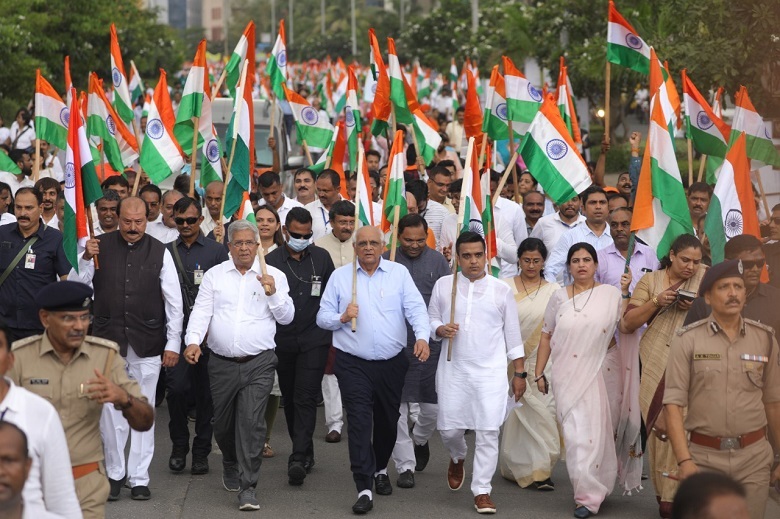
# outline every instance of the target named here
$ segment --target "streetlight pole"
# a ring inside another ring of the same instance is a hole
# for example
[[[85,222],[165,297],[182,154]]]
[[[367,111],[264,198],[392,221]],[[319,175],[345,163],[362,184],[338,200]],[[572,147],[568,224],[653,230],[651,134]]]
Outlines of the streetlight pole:
[[[325,0],[321,0],[320,10],[321,12],[321,36],[325,36],[326,31],[325,10]]]
[[[476,34],[478,32],[479,18],[479,0],[471,0],[471,22],[472,20],[471,29],[473,34]]]
[[[293,12],[294,0],[289,0],[288,6],[288,12],[290,40],[290,45],[294,44],[294,17]]]
[[[400,30],[402,31],[404,30],[405,22],[405,11],[404,2],[403,0],[399,0],[399,12]]]
[[[357,55],[357,48],[356,25],[355,0],[351,0],[351,31],[352,49],[352,53],[353,57]]]
[[[274,34],[277,29],[276,12],[276,0],[271,0],[271,28],[269,32],[271,35],[271,42],[275,41]]]

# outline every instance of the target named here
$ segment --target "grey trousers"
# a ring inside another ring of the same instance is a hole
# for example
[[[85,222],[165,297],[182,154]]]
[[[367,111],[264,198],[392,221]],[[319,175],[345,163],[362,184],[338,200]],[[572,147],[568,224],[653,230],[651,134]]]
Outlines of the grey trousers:
[[[258,482],[264,442],[266,435],[265,411],[273,384],[277,358],[273,350],[267,350],[248,362],[238,363],[211,356],[208,368],[213,402],[214,416],[213,428],[214,436],[223,456],[223,468],[237,468],[239,473],[241,489],[255,488]]]

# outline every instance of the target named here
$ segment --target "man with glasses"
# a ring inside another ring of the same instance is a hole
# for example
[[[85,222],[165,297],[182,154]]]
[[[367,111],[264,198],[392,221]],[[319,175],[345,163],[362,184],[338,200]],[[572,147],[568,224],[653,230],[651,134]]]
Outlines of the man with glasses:
[[[352,508],[355,514],[365,514],[373,508],[372,488],[381,495],[391,495],[392,487],[387,472],[387,465],[395,444],[402,390],[409,362],[404,352],[407,342],[407,319],[414,331],[413,356],[423,363],[428,359],[430,328],[424,301],[406,267],[381,258],[384,245],[381,232],[377,227],[365,226],[356,232],[357,276],[356,303],[353,303],[353,273],[351,265],[345,265],[334,272],[325,290],[317,317],[318,327],[333,331],[333,343],[337,351],[334,370],[338,380],[348,417],[349,457],[359,498]],[[354,318],[356,323],[355,333],[351,323]]]
[[[769,239],[774,242],[765,245],[764,249],[769,270],[770,284],[775,287],[780,289],[780,203],[773,207],[769,225]]]
[[[146,203],[149,208],[148,222],[151,223],[163,220],[162,219],[161,206],[162,192],[158,186],[150,183],[142,187],[139,191],[139,195]]]
[[[295,312],[285,275],[275,267],[268,265],[263,273],[258,259],[259,233],[256,225],[246,220],[236,220],[229,225],[227,236],[232,259],[221,263],[205,273],[187,326],[185,360],[195,366],[203,356],[201,345],[207,339],[210,356],[208,368],[214,411],[213,425],[215,438],[223,456],[222,485],[228,492],[239,492],[239,510],[259,510],[260,506],[256,493],[266,432],[265,413],[273,383],[277,358],[274,352],[277,323],[284,325],[292,323]]]
[[[151,402],[155,401],[157,382],[160,375],[160,366],[171,367],[178,363],[183,315],[181,290],[172,256],[162,243],[146,234],[148,207],[140,197],[129,197],[120,201],[118,208],[120,229],[87,241],[86,248],[78,263],[78,272],[71,270],[71,278],[92,285],[95,291],[93,332],[96,336],[116,342],[124,359],[129,373],[140,384],[142,393]],[[118,500],[126,475],[129,479],[132,500],[148,500],[151,496],[149,489],[149,468],[154,452],[154,431],[142,432],[131,431],[127,421],[118,411],[106,407],[101,423],[106,445],[107,471],[111,486],[110,500]],[[129,435],[131,445],[128,460],[125,465],[125,447]],[[100,268],[95,268],[96,257]]]
[[[329,212],[332,205],[341,199],[340,188],[340,178],[338,173],[331,169],[324,169],[317,178],[315,184],[318,199],[304,206],[311,213],[313,221],[313,240],[315,241],[330,232],[332,228],[329,217]]]
[[[40,309],[39,318],[45,329],[44,333],[15,343],[12,350],[15,360],[7,375],[14,383],[48,400],[57,410],[66,436],[77,496],[85,519],[105,518],[105,505],[110,489],[104,464],[104,448],[100,430],[100,421],[105,403],[113,404],[134,431],[148,431],[153,425],[154,411],[135,380],[129,379],[117,342],[86,335],[91,321],[90,301],[93,291],[89,286],[71,280],[47,285],[36,294],[36,302]]]
[[[766,257],[762,244],[759,239],[751,235],[739,235],[732,238],[726,243],[724,252],[725,260],[737,259],[742,261],[744,283],[746,294],[746,300],[742,313],[743,317],[756,321],[773,328],[776,333],[780,332],[780,312],[777,307],[780,302],[780,290],[770,285],[761,282],[761,273],[766,263]],[[712,310],[705,302],[703,296],[695,299],[686,316],[684,324],[687,325],[708,317]]]
[[[431,168],[429,172],[429,177],[427,182],[429,190],[429,199],[435,201],[445,207],[449,213],[454,213],[455,209],[448,197],[450,186],[454,180],[453,175],[449,169],[438,165]]]
[[[184,194],[174,189],[166,192],[162,197],[162,202],[161,211],[162,217],[161,221],[153,222],[148,223],[146,233],[165,244],[175,240],[178,236],[178,230],[173,219],[173,207],[177,201],[184,197]]]
[[[169,470],[180,473],[186,467],[186,457],[190,450],[190,439],[188,419],[188,401],[194,400],[196,413],[195,426],[195,436],[192,443],[192,455],[191,474],[196,475],[206,474],[209,470],[208,457],[212,447],[212,424],[213,410],[208,371],[208,349],[204,353],[199,363],[190,366],[181,355],[176,365],[167,368],[165,378],[167,391],[166,396],[169,413],[169,430],[172,446],[172,452],[169,459]],[[174,258],[183,300],[184,322],[185,329],[205,273],[214,267],[228,260],[228,253],[222,245],[204,236],[200,229],[203,218],[201,206],[191,197],[183,197],[177,201],[172,210],[175,223],[179,232],[179,237],[165,246]],[[181,351],[186,346],[182,337]]]
[[[268,254],[266,262],[283,272],[287,280],[296,311],[293,321],[288,325],[277,324],[275,339],[278,361],[277,370],[280,389],[285,402],[284,410],[289,435],[292,442],[292,452],[288,461],[288,483],[295,486],[301,485],[314,464],[314,451],[312,439],[316,425],[318,397],[332,339],[332,333],[317,326],[316,317],[320,305],[321,295],[335,269],[328,251],[310,243],[312,235],[312,215],[302,207],[294,207],[287,212],[283,230],[285,244]]]
[[[614,242],[597,251],[598,259],[598,266],[595,276],[595,280],[600,283],[607,284],[620,288],[620,282],[625,270],[630,238],[630,227],[632,215],[632,210],[628,208],[619,208],[611,212],[608,218],[609,231]],[[633,252],[630,259],[629,268],[632,278],[629,289],[629,294],[644,274],[659,269],[660,265],[654,250],[638,241],[635,241]]]

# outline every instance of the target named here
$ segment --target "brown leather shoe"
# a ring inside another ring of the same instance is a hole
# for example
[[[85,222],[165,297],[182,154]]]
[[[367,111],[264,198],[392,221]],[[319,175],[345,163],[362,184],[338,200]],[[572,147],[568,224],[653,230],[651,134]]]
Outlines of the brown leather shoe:
[[[328,443],[339,443],[341,440],[341,434],[339,431],[333,430],[326,435],[325,440]]]
[[[454,491],[458,490],[462,487],[464,480],[465,473],[462,459],[458,464],[452,459],[449,464],[447,476],[449,488]]]
[[[496,513],[496,506],[492,501],[489,494],[480,494],[475,497],[475,508],[479,514],[492,514]]]

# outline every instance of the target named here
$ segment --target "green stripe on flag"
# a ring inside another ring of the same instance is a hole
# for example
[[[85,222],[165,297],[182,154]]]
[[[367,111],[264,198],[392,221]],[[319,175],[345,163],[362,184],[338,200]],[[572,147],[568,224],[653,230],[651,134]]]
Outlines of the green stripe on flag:
[[[647,75],[649,74],[650,60],[644,55],[625,46],[607,43],[607,59],[610,63],[614,63],[624,67],[629,68],[637,72]]]
[[[704,227],[705,233],[710,244],[712,265],[715,265],[723,261],[724,257],[725,246],[727,241],[723,226],[723,219],[722,210],[719,198],[713,195],[709,205]]]
[[[520,151],[528,169],[534,172],[534,176],[539,183],[543,186],[545,191],[551,199],[557,203],[562,203],[578,195],[577,191],[570,184],[557,170],[550,162],[546,153],[533,138],[531,134],[527,133],[523,141]]]
[[[56,122],[52,121],[45,117],[35,117],[35,127],[36,135],[39,139],[47,141],[52,145],[60,149],[65,149],[67,145],[67,128]]]
[[[66,232],[63,232],[63,239],[62,243],[66,258],[75,271],[78,273],[78,242],[76,228],[76,216],[73,210],[67,202],[64,205],[64,209],[63,228]]]

